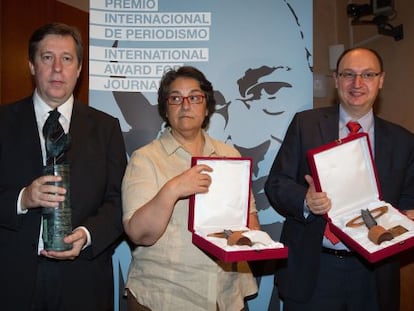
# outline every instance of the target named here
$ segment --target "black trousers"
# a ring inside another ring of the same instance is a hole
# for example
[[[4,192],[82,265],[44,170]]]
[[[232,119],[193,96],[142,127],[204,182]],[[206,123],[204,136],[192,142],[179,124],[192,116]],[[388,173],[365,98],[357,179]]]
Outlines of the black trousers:
[[[283,311],[319,311],[323,310],[338,311],[379,311],[376,283],[376,276],[370,265],[357,256],[340,257],[332,254],[321,253],[320,258],[320,268],[317,283],[311,300],[304,303],[290,300],[284,300],[283,305]]]
[[[33,294],[32,301],[32,311],[64,311],[63,301],[62,296],[62,279],[60,276],[60,272],[58,268],[59,263],[55,260],[39,256],[39,263],[37,271],[37,276],[35,290]]]

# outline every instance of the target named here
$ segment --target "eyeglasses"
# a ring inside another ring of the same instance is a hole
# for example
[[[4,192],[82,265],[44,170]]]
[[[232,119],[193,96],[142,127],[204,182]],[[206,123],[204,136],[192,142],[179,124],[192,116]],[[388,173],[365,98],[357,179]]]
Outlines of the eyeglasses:
[[[355,80],[357,76],[359,76],[365,81],[371,81],[381,74],[381,72],[365,72],[359,73],[359,74],[352,71],[346,71],[338,73],[338,76],[347,81],[351,81]]]
[[[191,104],[199,104],[203,103],[205,96],[200,94],[196,94],[196,95],[183,96],[179,95],[172,95],[167,98],[167,103],[170,105],[177,106],[183,104],[184,100],[186,100]]]

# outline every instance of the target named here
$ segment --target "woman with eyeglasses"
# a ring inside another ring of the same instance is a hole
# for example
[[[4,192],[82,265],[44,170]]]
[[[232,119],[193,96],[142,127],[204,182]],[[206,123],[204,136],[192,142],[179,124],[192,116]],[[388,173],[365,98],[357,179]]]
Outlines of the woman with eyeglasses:
[[[165,122],[165,128],[159,138],[134,152],[129,162],[123,182],[123,219],[125,231],[135,246],[126,285],[128,300],[128,310],[186,310],[190,311],[213,310],[243,310],[245,297],[255,294],[257,290],[256,282],[246,262],[226,263],[215,260],[193,245],[188,227],[189,197],[193,194],[207,192],[211,183],[210,172],[211,168],[205,165],[198,165],[191,167],[191,156],[220,157],[240,157],[239,152],[233,147],[212,138],[205,131],[215,107],[212,85],[199,70],[193,67],[186,66],[166,72],[162,78],[158,92],[158,112]],[[253,197],[250,203],[249,227],[256,230],[260,229]]]

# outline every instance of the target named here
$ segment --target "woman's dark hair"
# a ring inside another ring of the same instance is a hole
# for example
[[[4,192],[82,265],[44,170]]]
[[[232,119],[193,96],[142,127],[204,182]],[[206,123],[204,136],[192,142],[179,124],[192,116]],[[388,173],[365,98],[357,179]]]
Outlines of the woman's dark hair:
[[[345,55],[355,50],[362,49],[362,50],[366,50],[370,52],[375,55],[375,56],[378,60],[380,67],[380,71],[383,72],[383,62],[382,58],[377,51],[374,50],[369,48],[365,48],[355,47],[356,48],[351,48],[346,50],[342,52],[338,59],[336,64],[336,68],[335,72],[338,73],[338,71],[339,65]]]
[[[209,125],[210,117],[215,111],[216,101],[215,101],[213,88],[211,82],[207,80],[204,74],[200,71],[194,67],[188,66],[183,66],[176,69],[171,69],[164,74],[160,82],[160,85],[158,91],[158,112],[162,119],[166,122],[166,126],[170,126],[166,113],[167,111],[167,99],[170,94],[170,86],[176,79],[181,77],[194,79],[198,81],[201,90],[204,92],[206,103],[208,113],[203,122],[202,127],[204,130]]]
[[[34,31],[29,40],[28,53],[30,62],[34,63],[36,53],[38,49],[39,42],[43,40],[47,35],[52,35],[71,36],[74,40],[76,44],[76,50],[78,61],[78,66],[82,65],[83,52],[83,48],[82,39],[79,31],[75,28],[62,23],[51,23],[43,26]]]

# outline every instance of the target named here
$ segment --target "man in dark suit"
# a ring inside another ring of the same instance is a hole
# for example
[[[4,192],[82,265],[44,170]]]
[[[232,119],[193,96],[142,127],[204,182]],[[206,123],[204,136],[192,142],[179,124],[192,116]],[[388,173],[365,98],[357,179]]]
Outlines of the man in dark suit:
[[[72,95],[80,72],[83,46],[79,32],[70,26],[56,23],[43,26],[35,31],[29,40],[29,67],[35,81],[36,88],[32,96],[9,105],[0,105],[0,263],[2,286],[0,293],[0,310],[94,310],[113,310],[113,283],[112,254],[122,234],[121,182],[126,165],[126,153],[118,120],[104,113],[77,102]],[[41,207],[56,207],[63,200],[67,189],[48,184],[60,180],[59,176],[43,176],[42,172],[46,157],[42,129],[50,111],[56,108],[61,114],[59,120],[65,132],[71,135],[71,144],[67,153],[67,160],[70,166],[70,197],[72,212],[72,233],[65,237],[65,243],[73,243],[73,249],[65,251],[45,251],[42,245]]]
[[[372,146],[383,200],[400,209],[406,210],[414,208],[414,136],[408,130],[384,120],[374,115],[372,107],[384,81],[383,63],[380,56],[375,51],[361,48],[346,50],[339,58],[334,78],[340,102],[339,106],[323,108],[297,113],[290,124],[282,145],[274,162],[265,187],[266,193],[273,207],[286,218],[280,239],[289,247],[289,257],[277,271],[275,281],[284,300],[284,310],[331,310],[373,310],[399,311],[399,272],[398,257],[389,258],[376,264],[370,264],[341,242],[334,244],[324,235],[326,224],[324,216],[331,207],[330,195],[323,192],[317,192],[311,176],[306,156],[307,151],[348,135],[347,121],[357,121],[363,127],[359,130],[368,133]],[[407,215],[412,216],[412,211],[407,211]]]

